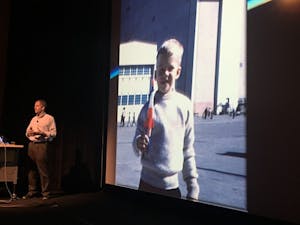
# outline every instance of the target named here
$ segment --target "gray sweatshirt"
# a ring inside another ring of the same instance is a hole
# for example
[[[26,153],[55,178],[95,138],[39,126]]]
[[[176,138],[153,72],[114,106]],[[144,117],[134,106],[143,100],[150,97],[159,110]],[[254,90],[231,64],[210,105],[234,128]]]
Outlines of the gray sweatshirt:
[[[154,126],[147,151],[141,155],[141,151],[137,147],[136,140],[141,134],[146,134],[146,130],[144,124],[147,117],[148,101],[143,107],[138,118],[136,131],[133,143],[133,148],[136,155],[141,157],[142,170],[141,173],[141,179],[145,182],[155,187],[167,190],[177,188],[179,187],[178,173],[182,171],[187,187],[187,198],[198,199],[199,191],[199,186],[197,180],[198,176],[195,159],[194,142],[194,123],[192,105],[191,101],[185,96],[173,90],[172,92],[164,95],[159,92],[157,92],[155,96],[154,113]]]

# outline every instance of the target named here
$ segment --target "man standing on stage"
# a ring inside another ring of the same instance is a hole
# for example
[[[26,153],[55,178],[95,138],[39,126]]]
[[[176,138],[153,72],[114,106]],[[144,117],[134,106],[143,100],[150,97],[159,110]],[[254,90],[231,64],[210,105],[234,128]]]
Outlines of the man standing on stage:
[[[28,199],[37,196],[38,193],[37,188],[37,181],[39,176],[41,188],[42,199],[45,200],[49,198],[49,186],[50,178],[49,180],[48,161],[47,152],[50,142],[55,138],[57,133],[56,129],[56,125],[54,117],[46,113],[45,109],[47,105],[45,100],[41,99],[35,101],[34,107],[35,115],[31,120],[26,130],[26,136],[30,141],[28,147],[29,164],[28,183],[28,193],[22,199]]]

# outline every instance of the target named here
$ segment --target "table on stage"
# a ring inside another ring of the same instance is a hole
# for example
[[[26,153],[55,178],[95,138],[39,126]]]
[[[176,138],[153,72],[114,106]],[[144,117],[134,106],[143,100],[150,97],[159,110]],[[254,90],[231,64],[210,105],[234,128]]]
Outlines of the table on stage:
[[[11,144],[6,144],[0,143],[0,182],[12,182],[13,184],[13,189],[12,198],[16,198],[16,196],[15,192],[18,176],[18,164],[19,152],[17,152],[25,146],[21,145]]]

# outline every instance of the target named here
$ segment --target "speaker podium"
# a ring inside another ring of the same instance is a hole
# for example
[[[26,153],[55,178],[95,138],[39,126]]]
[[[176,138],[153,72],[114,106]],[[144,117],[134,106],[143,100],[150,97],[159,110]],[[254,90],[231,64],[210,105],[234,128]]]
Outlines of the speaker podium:
[[[16,198],[15,189],[16,191],[16,186],[18,178],[18,166],[19,150],[25,147],[23,145],[9,144],[0,143],[0,182],[12,182],[13,184],[13,189],[12,198]]]

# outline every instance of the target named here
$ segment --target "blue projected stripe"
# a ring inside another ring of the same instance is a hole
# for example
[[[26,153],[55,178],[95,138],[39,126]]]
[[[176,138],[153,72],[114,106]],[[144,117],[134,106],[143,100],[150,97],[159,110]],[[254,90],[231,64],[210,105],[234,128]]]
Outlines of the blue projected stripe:
[[[117,67],[113,69],[110,73],[110,79],[112,79],[117,76],[119,75],[119,68]]]
[[[259,6],[266,3],[272,1],[270,0],[247,0],[247,10],[249,10]]]

